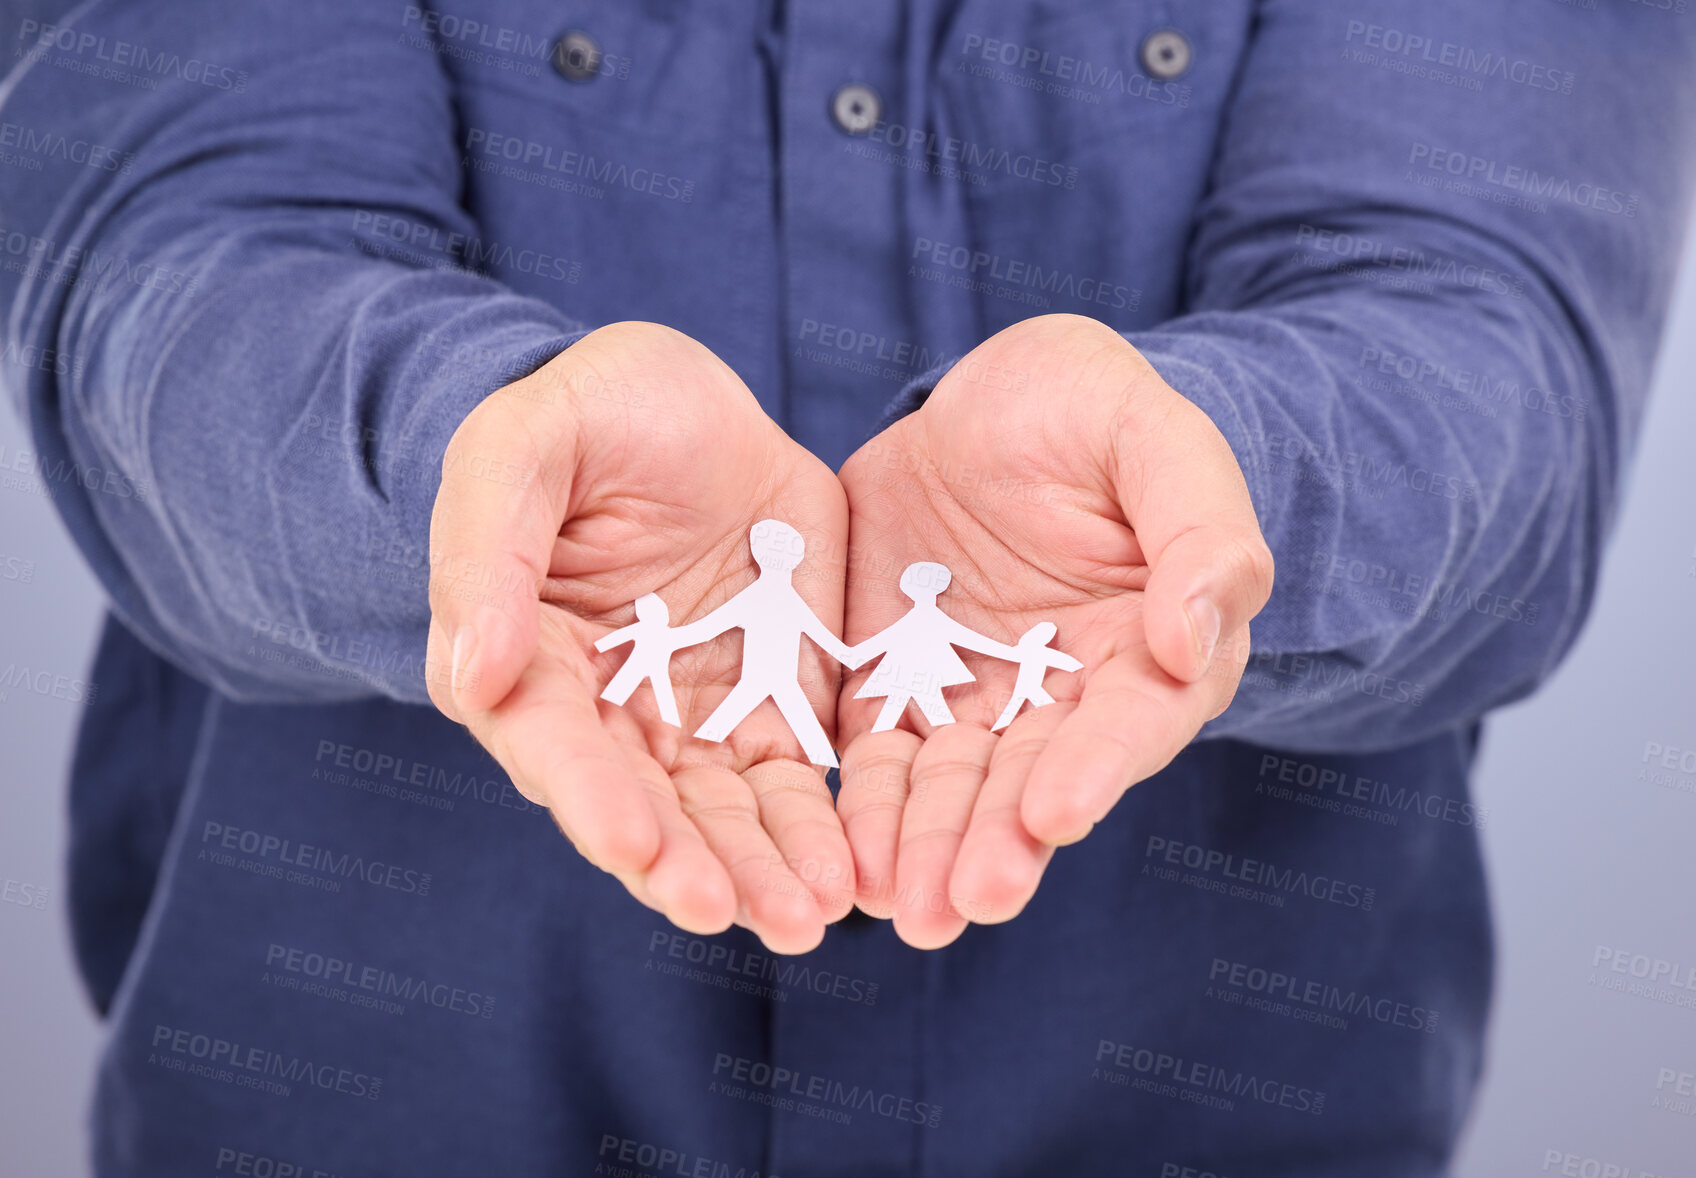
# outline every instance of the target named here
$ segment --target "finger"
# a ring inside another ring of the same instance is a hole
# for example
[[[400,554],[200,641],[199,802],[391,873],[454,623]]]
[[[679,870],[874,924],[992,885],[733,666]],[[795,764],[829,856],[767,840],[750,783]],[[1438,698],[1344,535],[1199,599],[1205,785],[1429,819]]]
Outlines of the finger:
[[[896,866],[895,929],[902,940],[916,948],[935,949],[951,943],[967,925],[948,890],[956,856],[990,763],[997,737],[979,727],[956,723],[940,727],[925,741],[914,762],[911,777],[912,787],[903,812]]]
[[[676,773],[673,779],[685,815],[697,827],[709,848],[730,873],[738,901],[738,922],[751,929],[775,953],[800,955],[816,947],[823,939],[826,922],[810,890],[793,874],[760,821],[758,804],[747,782],[727,768],[694,765]]]
[[[1210,721],[1222,715],[1232,702],[1248,663],[1251,652],[1251,633],[1248,625],[1223,639],[1208,670],[1207,676],[1213,700],[1207,711],[1206,719]]]
[[[1053,847],[1030,836],[1021,817],[1021,804],[1033,766],[1064,719],[1076,709],[1071,704],[1053,704],[1024,713],[999,737],[956,858],[949,890],[960,910],[977,923],[1000,923],[1012,919],[1029,903],[1053,854]]]
[[[661,766],[647,753],[628,749],[627,754],[651,804],[660,834],[660,847],[648,871],[620,877],[634,896],[663,914],[677,927],[703,936],[724,932],[736,918],[737,900],[734,882],[725,866],[713,852],[695,825],[685,816],[672,781]]]
[[[460,711],[485,711],[505,698],[534,653],[538,639],[539,586],[544,582],[569,495],[575,432],[566,411],[496,394],[479,405],[455,433],[446,450],[431,524],[429,596],[433,617],[442,630],[451,672],[447,685],[432,688],[432,699],[449,694]]]
[[[1087,679],[1079,705],[1063,719],[1033,765],[1020,813],[1029,835],[1049,845],[1064,845],[1082,839],[1130,786],[1160,770],[1190,742],[1207,718],[1216,695],[1212,684],[1185,685],[1168,676],[1142,647],[1112,656]]]
[[[786,865],[815,898],[826,924],[841,919],[853,907],[855,891],[854,859],[823,774],[795,760],[775,760],[758,763],[741,774],[755,795],[761,822]]]
[[[903,810],[908,797],[911,768],[923,741],[905,730],[866,734],[850,743],[844,751],[836,809],[852,853],[857,905],[870,916],[886,919],[893,915],[894,879]]]
[[[522,795],[547,807],[577,848],[593,864],[616,875],[648,871],[660,849],[660,829],[646,789],[621,747],[606,731],[588,687],[565,667],[534,665],[526,671],[498,714],[468,711],[464,718],[473,733],[505,769]]]
[[[433,616],[428,624],[425,660],[425,681],[428,694],[437,708],[450,719],[461,724],[467,723],[454,700],[451,687],[453,670],[451,654],[451,640],[441,622]]]
[[[1160,429],[1117,447],[1113,476],[1124,512],[1136,535],[1151,569],[1144,600],[1147,642],[1161,668],[1186,683],[1204,676],[1222,636],[1235,633],[1264,607],[1272,588],[1275,568],[1236,458],[1222,435],[1201,410],[1184,401],[1162,420]]]

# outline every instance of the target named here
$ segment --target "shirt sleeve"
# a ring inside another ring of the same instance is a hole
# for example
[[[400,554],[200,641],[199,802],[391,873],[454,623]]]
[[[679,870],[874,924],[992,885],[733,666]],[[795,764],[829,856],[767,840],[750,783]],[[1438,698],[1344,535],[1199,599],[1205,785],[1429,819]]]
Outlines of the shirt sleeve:
[[[1572,644],[1593,599],[1602,545],[1618,505],[1687,228],[1696,165],[1696,32],[1681,5],[1364,1],[1340,9],[1322,0],[1262,0],[1186,257],[1184,313],[1154,329],[1125,334],[1170,385],[1209,414],[1236,453],[1279,572],[1270,602],[1253,623],[1250,661],[1233,705],[1201,734],[1311,751],[1361,752],[1396,747],[1467,723],[1532,691]],[[886,410],[884,425],[922,404],[952,360],[913,380]]]
[[[1263,4],[1192,235],[1183,316],[1128,338],[1174,388],[1208,412],[1235,450],[1279,571],[1271,602],[1253,624],[1252,656],[1234,704],[1203,733],[1318,751],[1365,751],[1399,745],[1458,725],[1530,692],[1571,645],[1593,597],[1600,554],[1642,412],[1690,207],[1696,106],[1691,19],[1634,5],[1371,1],[1338,8],[1321,0],[1270,0]]]
[[[447,438],[483,396],[554,357],[587,329],[540,301],[519,296],[465,261],[487,254],[464,207],[451,91],[438,54],[401,36],[403,6],[360,0],[138,0],[83,4],[59,25],[24,21],[15,67],[0,91],[0,121],[31,137],[41,169],[0,168],[8,247],[0,277],[7,352],[40,361],[6,365],[5,381],[28,408],[35,450],[26,463],[41,475],[124,620],[154,649],[235,699],[316,700],[379,694],[423,702],[430,515]]]

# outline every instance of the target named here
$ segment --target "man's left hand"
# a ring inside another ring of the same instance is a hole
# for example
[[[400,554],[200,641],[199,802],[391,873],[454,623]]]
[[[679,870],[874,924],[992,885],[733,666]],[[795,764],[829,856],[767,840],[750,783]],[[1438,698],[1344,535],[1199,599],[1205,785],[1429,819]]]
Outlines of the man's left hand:
[[[999,735],[989,730],[1010,697],[1015,668],[991,658],[964,654],[978,679],[949,693],[953,723],[933,728],[910,705],[896,730],[870,732],[882,700],[852,698],[872,666],[845,682],[837,712],[845,750],[838,806],[855,857],[861,908],[894,920],[899,936],[916,947],[938,948],[959,936],[968,921],[997,924],[1018,914],[1034,893],[1055,847],[1082,839],[1130,786],[1163,768],[1232,699],[1248,656],[1248,623],[1269,597],[1274,570],[1237,459],[1208,416],[1166,384],[1135,348],[1100,322],[1067,314],[1021,321],[982,344],[944,376],[923,407],[891,426],[852,457],[840,472],[852,513],[845,637],[861,641],[899,618],[912,604],[897,587],[908,563],[934,560],[953,571],[952,585],[938,603],[947,614],[989,637],[1010,644],[1038,621],[1058,624],[1055,646],[1083,662],[1080,674],[1048,670],[1044,684],[1057,702],[1025,710]]]

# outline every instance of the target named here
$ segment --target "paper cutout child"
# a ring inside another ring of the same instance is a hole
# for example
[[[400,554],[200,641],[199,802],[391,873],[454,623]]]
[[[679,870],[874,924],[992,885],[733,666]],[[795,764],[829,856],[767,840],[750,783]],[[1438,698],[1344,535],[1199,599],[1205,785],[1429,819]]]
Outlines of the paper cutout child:
[[[871,731],[892,730],[911,701],[931,723],[940,726],[955,722],[943,696],[943,687],[973,681],[975,677],[953,649],[957,646],[1017,663],[1023,656],[1021,650],[990,639],[942,613],[935,599],[952,582],[948,568],[932,562],[918,562],[908,566],[900,581],[901,590],[915,603],[912,609],[884,630],[852,648],[852,667],[878,655],[884,656],[873,673],[854,698],[887,697]]]
[[[1029,629],[1017,642],[1018,671],[1011,699],[990,731],[1000,731],[1009,725],[1027,700],[1036,708],[1056,702],[1043,686],[1043,677],[1049,667],[1066,671],[1082,670],[1082,663],[1061,651],[1050,649],[1047,645],[1058,632],[1053,622],[1041,622]]]
[[[707,641],[735,627],[744,630],[740,680],[694,735],[705,740],[721,741],[766,698],[772,699],[814,765],[839,767],[828,737],[798,681],[800,642],[803,634],[838,661],[852,665],[850,649],[819,620],[792,584],[792,573],[804,557],[804,541],[796,530],[776,520],[763,520],[750,529],[750,548],[760,571],[757,580],[704,617],[670,632],[678,648]]]
[[[649,679],[662,720],[676,727],[682,726],[669,673],[670,656],[682,645],[676,638],[683,631],[669,627],[669,612],[663,600],[653,593],[647,593],[636,599],[634,606],[638,621],[605,635],[594,644],[597,651],[603,652],[626,643],[634,643],[628,658],[606,687],[600,698],[616,705],[624,705],[644,679]]]

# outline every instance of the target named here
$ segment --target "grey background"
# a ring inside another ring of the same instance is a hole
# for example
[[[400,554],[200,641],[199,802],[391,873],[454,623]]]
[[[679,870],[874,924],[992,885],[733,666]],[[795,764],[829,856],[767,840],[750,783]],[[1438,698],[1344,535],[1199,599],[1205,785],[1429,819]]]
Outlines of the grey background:
[[[1651,1107],[1661,1069],[1696,1073],[1696,989],[1678,1006],[1593,985],[1595,952],[1600,945],[1696,968],[1696,775],[1658,769],[1671,784],[1639,778],[1647,743],[1696,750],[1696,468],[1691,448],[1696,439],[1696,254],[1687,251],[1645,430],[1591,620],[1571,658],[1533,700],[1499,714],[1487,725],[1479,789],[1498,925],[1500,969],[1487,1079],[1456,1172],[1461,1178],[1577,1173],[1593,1178],[1609,1163],[1631,1178],[1696,1176],[1696,1115]],[[0,694],[0,737],[6,787],[0,793],[0,881],[50,890],[46,910],[0,902],[0,1176],[53,1178],[86,1173],[84,1112],[100,1037],[74,974],[64,914],[64,781],[78,705],[13,688]],[[0,665],[85,676],[100,610],[100,594],[41,492],[0,486]],[[0,411],[0,456],[29,446],[22,423]]]

